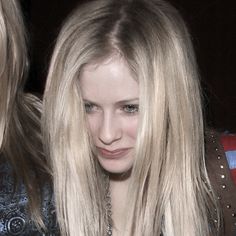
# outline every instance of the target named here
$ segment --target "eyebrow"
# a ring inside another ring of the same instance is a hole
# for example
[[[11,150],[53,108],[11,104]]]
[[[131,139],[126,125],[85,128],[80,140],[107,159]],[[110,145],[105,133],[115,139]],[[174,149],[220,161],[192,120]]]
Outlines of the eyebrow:
[[[130,98],[132,99],[127,99],[121,100],[116,102],[116,104],[124,104],[128,103],[137,102],[139,101],[139,98]],[[84,98],[83,101],[86,102],[91,103],[95,105],[99,105],[98,106],[100,105],[98,104],[95,102],[94,102],[91,100]]]
[[[130,98],[132,99],[127,99],[118,101],[115,103],[119,104],[126,103],[134,102],[138,102],[139,100],[139,98]]]

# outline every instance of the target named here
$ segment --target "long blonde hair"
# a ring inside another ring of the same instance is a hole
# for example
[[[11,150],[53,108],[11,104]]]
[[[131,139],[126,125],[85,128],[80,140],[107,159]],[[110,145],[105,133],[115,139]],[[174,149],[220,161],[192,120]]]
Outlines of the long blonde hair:
[[[24,24],[19,4],[17,0],[0,0],[0,56],[1,60],[0,67],[0,155],[0,162],[8,161],[12,165],[15,179],[16,179],[16,185],[18,181],[23,181],[27,190],[29,201],[29,211],[37,226],[43,227],[40,208],[41,201],[39,191],[41,182],[43,182],[43,177],[47,175],[48,171],[42,149],[40,129],[41,103],[39,99],[30,94],[24,94],[23,90],[28,69],[28,60],[26,44],[26,40]]]
[[[49,155],[54,173],[54,184],[57,212],[62,234],[71,236],[78,235],[94,236],[105,235],[106,224],[104,204],[104,183],[101,169],[92,155],[90,139],[86,126],[86,120],[78,82],[83,66],[97,60],[102,60],[117,50],[126,61],[139,84],[140,92],[140,122],[137,140],[136,157],[132,171],[130,189],[128,198],[125,231],[121,235],[150,236],[163,234],[169,236],[202,236],[217,235],[217,226],[213,222],[217,208],[215,198],[211,190],[205,166],[203,119],[198,74],[190,36],[183,20],[175,8],[161,0],[98,0],[84,4],[76,10],[66,22],[61,31],[51,61],[45,95],[43,124],[47,154]]]
[[[0,118],[0,148],[4,140],[4,135],[6,131],[8,124],[11,111],[12,104],[14,103],[17,91],[19,85],[23,79],[23,75],[25,71],[25,65],[27,62],[26,50],[24,30],[18,30],[21,29],[23,24],[21,16],[17,2],[11,0],[11,1],[2,0],[0,3],[0,54],[1,61],[0,68],[0,90],[1,88],[0,97],[1,95],[0,104],[1,115]]]

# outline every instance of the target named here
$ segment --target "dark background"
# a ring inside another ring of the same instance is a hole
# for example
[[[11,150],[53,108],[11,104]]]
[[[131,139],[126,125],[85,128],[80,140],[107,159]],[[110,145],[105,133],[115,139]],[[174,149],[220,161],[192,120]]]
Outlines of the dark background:
[[[234,0],[169,0],[181,13],[188,25],[190,30],[197,57],[203,90],[206,119],[209,125],[220,130],[228,130],[236,133],[236,62],[235,58],[236,52],[236,5]],[[22,5],[28,30],[29,42],[28,41],[31,64],[30,74],[26,88],[26,90],[42,94],[44,89],[48,65],[55,40],[64,19],[76,5],[87,0],[80,1],[76,0],[21,0]]]

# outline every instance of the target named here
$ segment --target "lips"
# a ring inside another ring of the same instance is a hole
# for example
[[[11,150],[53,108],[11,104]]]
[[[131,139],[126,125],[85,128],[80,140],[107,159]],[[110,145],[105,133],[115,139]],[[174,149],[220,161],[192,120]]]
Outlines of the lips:
[[[116,159],[124,157],[131,149],[132,148],[125,148],[113,150],[108,150],[103,148],[99,148],[99,146],[97,149],[99,154],[103,157],[109,159]]]

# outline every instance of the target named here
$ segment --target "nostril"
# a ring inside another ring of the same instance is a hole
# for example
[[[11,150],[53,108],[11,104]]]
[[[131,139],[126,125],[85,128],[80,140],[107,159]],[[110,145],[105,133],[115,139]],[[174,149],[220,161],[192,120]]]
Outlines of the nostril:
[[[101,138],[98,139],[100,140],[102,144],[106,145],[110,145],[115,141],[111,140],[105,140]]]
[[[110,145],[119,140],[120,140],[120,137],[99,137],[100,142],[105,145]]]

